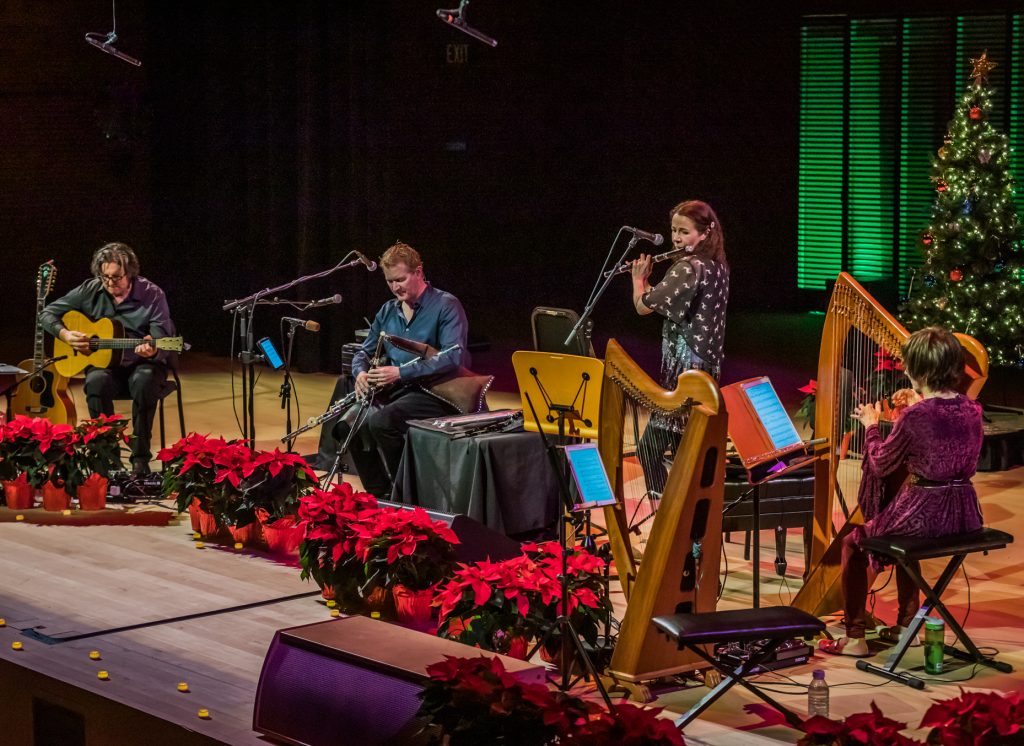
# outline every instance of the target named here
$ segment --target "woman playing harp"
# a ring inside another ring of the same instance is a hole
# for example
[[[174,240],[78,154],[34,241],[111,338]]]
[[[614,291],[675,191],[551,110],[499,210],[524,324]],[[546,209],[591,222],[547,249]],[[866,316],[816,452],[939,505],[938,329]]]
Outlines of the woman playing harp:
[[[673,390],[680,374],[689,369],[703,370],[717,381],[720,376],[729,285],[729,273],[721,224],[712,208],[702,201],[691,200],[680,203],[670,211],[672,244],[680,254],[658,284],[652,287],[648,281],[652,271],[652,261],[650,255],[642,254],[631,265],[633,306],[640,315],[657,313],[664,317],[662,332],[662,356],[659,382],[666,389]],[[684,421],[663,419],[654,414],[637,448],[649,491],[660,495],[664,488],[665,470],[662,464],[665,452],[674,453]]]
[[[971,479],[975,471],[982,444],[981,406],[955,390],[964,372],[964,349],[953,334],[936,326],[915,332],[902,348],[903,364],[914,390],[894,393],[894,404],[907,406],[886,439],[879,433],[880,404],[862,404],[854,413],[865,428],[863,475],[857,499],[867,521],[845,536],[842,547],[842,585],[844,594],[846,636],[835,640],[822,640],[818,646],[823,652],[861,657],[870,654],[865,639],[867,592],[875,573],[883,567],[879,558],[860,549],[860,541],[867,536],[905,536],[938,537],[968,533],[982,527],[981,509]],[[899,607],[897,626],[882,631],[882,639],[894,643],[916,615],[920,601],[916,586],[906,572],[896,570]],[[884,492],[884,478],[904,468],[911,474],[890,500]]]

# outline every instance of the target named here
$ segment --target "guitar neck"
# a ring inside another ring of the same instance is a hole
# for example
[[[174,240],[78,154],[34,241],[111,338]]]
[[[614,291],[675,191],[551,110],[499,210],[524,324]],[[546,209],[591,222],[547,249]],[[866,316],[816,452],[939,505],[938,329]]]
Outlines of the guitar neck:
[[[148,344],[155,347],[156,340],[146,340],[134,338],[120,338],[108,339],[92,338],[90,341],[90,349],[96,350],[103,349],[117,349],[121,350],[128,349],[133,349],[140,344]]]
[[[33,357],[34,371],[41,368],[45,359],[45,351],[44,342],[45,338],[44,331],[40,323],[39,318],[44,306],[44,296],[38,296],[35,320],[34,346]]]

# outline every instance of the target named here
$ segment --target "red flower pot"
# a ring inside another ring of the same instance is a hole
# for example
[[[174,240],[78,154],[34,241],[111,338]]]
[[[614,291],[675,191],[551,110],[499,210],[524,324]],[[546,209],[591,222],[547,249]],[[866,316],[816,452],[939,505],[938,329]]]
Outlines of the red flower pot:
[[[42,487],[43,503],[43,509],[50,511],[61,511],[69,509],[71,504],[71,495],[62,487],[57,487],[47,480]]]
[[[434,595],[433,589],[417,590],[408,588],[403,585],[397,585],[392,588],[392,595],[394,600],[396,617],[398,622],[412,625],[418,627],[426,627],[430,625],[432,614],[432,603]]]
[[[271,523],[262,522],[263,535],[269,552],[292,555],[296,555],[304,533],[304,527],[295,525],[295,518],[291,516],[286,516]]]
[[[103,510],[106,506],[106,501],[108,486],[108,479],[97,474],[91,474],[77,490],[77,495],[80,509],[89,511],[98,510]]]
[[[202,512],[198,498],[193,498],[189,506],[188,510],[193,531],[202,533],[201,516]]]
[[[511,639],[508,651],[503,654],[509,657],[524,660],[525,660],[529,649],[528,641],[526,637],[520,636],[516,636]]]
[[[189,509],[193,530],[205,538],[211,538],[220,533],[221,527],[218,525],[215,516],[201,509],[198,499],[193,499]]]
[[[259,542],[261,525],[255,521],[241,528],[237,528],[234,526],[228,526],[229,533],[235,543],[240,543],[246,546],[251,546],[255,545]]]
[[[17,510],[32,509],[34,502],[34,488],[28,483],[26,475],[22,473],[14,480],[3,480],[3,489],[7,508],[13,510]]]

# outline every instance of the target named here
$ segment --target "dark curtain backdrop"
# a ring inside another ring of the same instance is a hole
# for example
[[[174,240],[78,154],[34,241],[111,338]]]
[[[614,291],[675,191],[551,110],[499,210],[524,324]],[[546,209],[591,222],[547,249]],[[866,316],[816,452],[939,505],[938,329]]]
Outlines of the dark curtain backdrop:
[[[0,5],[0,132],[0,245],[4,258],[0,360],[16,361],[31,354],[33,279],[40,261],[58,260],[58,294],[84,279],[90,252],[106,241],[123,240],[137,247],[145,274],[165,287],[181,330],[196,348],[227,355],[233,335],[223,302],[333,266],[354,247],[375,258],[398,238],[422,250],[430,280],[462,298],[475,339],[516,347],[530,344],[529,311],[538,304],[582,308],[615,232],[624,223],[667,234],[669,208],[684,198],[704,198],[718,210],[733,271],[732,308],[794,309],[800,11],[852,9],[857,3],[784,4],[570,2],[473,0],[469,23],[500,40],[494,50],[436,20],[437,0],[182,2],[124,0],[118,4],[118,47],[144,61],[137,69],[85,45],[84,32],[110,30],[110,4],[81,0],[17,1]],[[338,369],[340,348],[388,296],[381,275],[356,268],[295,289],[287,297],[311,299],[342,293],[343,304],[310,313],[324,325],[320,335],[299,334],[296,351],[302,368]],[[658,339],[658,321],[637,318],[630,308],[628,279],[617,279],[594,315],[599,350],[608,335]],[[292,309],[263,307],[257,314],[257,335],[277,335],[277,320]]]
[[[720,211],[735,271],[734,302],[787,308],[794,269],[796,13],[773,34],[762,34],[764,16],[659,3],[638,8],[608,2],[569,7],[551,2],[473,3],[469,21],[500,40],[493,50],[434,19],[435,2],[385,2],[336,4],[256,2],[245,5],[152,4],[147,16],[153,101],[153,250],[185,260],[175,279],[188,305],[176,312],[192,339],[211,348],[227,350],[229,322],[218,303],[337,263],[351,247],[375,257],[398,238],[422,250],[429,280],[460,297],[470,316],[474,339],[516,343],[529,341],[529,311],[538,304],[581,308],[618,227],[627,223],[666,233],[668,210],[682,198],[704,197]],[[336,368],[338,349],[388,295],[381,277],[358,268],[300,288],[295,297],[345,296],[342,306],[317,312],[325,332],[299,338],[304,365]],[[594,316],[599,337],[638,325],[628,302],[628,280],[619,277]],[[265,309],[258,315],[258,333],[272,333],[281,310]],[[644,332],[656,339],[657,323]],[[744,39],[742,51],[728,40]]]

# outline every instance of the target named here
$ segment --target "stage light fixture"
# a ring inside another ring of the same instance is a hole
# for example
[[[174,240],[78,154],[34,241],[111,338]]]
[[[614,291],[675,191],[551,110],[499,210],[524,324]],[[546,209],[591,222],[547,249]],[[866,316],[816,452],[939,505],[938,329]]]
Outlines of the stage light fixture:
[[[137,67],[141,66],[141,61],[115,48],[113,45],[118,39],[116,32],[116,0],[112,0],[112,30],[105,34],[97,32],[87,32],[85,35],[86,42],[102,51]]]
[[[466,9],[470,0],[461,0],[458,8],[454,9],[438,9],[435,14],[447,24],[492,47],[497,47],[498,41],[480,31],[469,26],[466,17]]]

